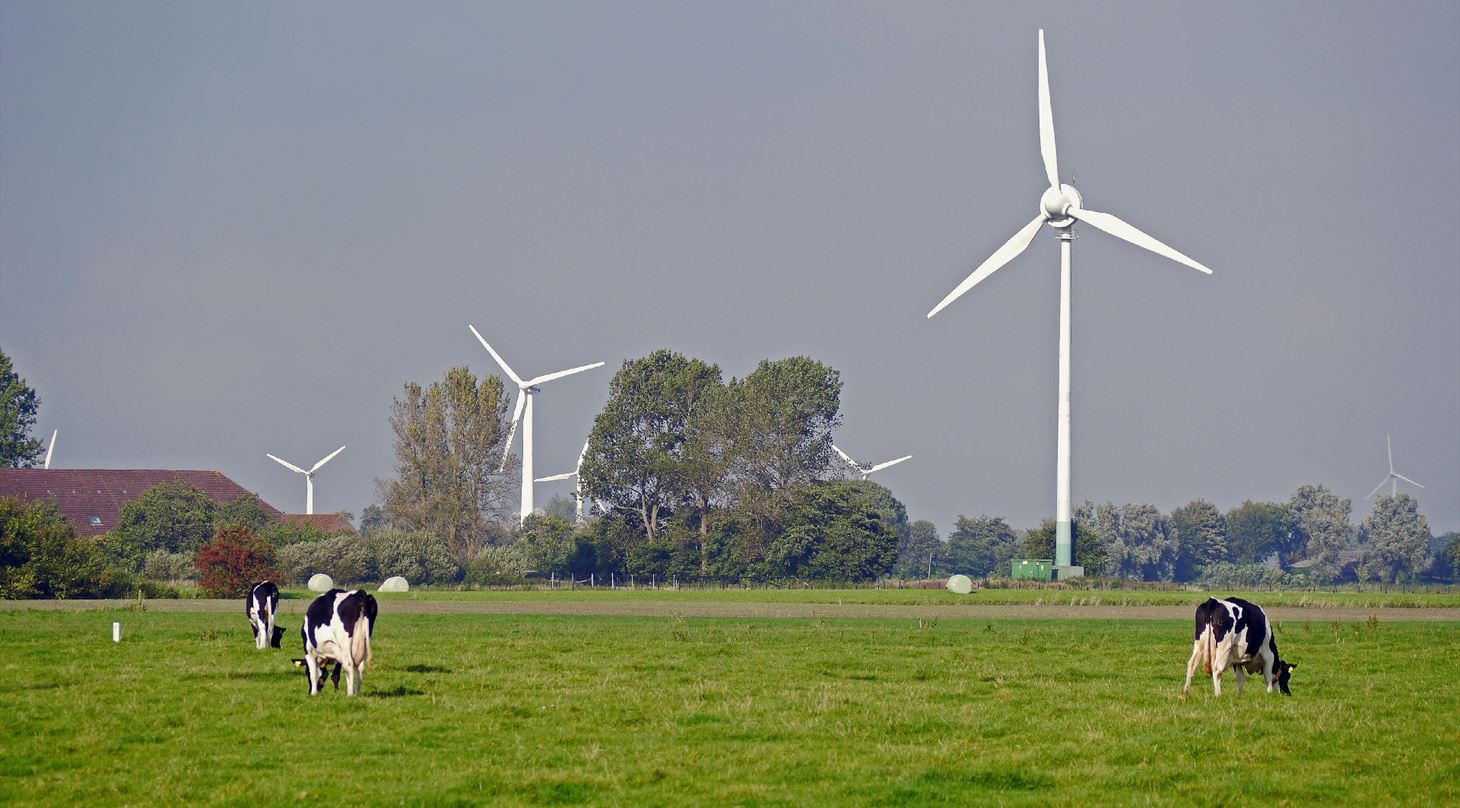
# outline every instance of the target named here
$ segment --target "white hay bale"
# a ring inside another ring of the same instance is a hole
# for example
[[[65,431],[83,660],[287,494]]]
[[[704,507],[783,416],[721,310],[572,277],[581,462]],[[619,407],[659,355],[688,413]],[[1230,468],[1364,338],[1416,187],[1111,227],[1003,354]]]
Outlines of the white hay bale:
[[[315,592],[326,592],[335,587],[332,579],[329,575],[322,573],[317,573],[310,577],[308,584],[308,590]]]
[[[946,584],[948,591],[958,594],[969,594],[973,588],[972,581],[967,575],[959,574],[955,574],[949,578]]]
[[[387,579],[382,583],[378,589],[379,592],[405,592],[409,591],[409,585],[406,579],[400,576],[395,576]]]

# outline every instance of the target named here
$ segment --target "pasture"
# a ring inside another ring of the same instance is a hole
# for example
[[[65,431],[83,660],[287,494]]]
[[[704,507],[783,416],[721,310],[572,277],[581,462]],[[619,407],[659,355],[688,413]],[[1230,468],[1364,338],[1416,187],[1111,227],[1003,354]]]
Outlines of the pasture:
[[[1313,607],[1310,619],[1280,619],[1282,656],[1300,662],[1292,699],[1263,693],[1260,683],[1238,698],[1232,679],[1218,701],[1206,680],[1186,699],[1179,694],[1190,646],[1191,620],[1066,620],[1054,606],[1040,619],[722,618],[420,613],[404,600],[383,599],[364,697],[348,701],[331,689],[311,700],[289,657],[298,656],[298,612],[280,619],[289,630],[283,650],[254,651],[240,601],[234,612],[0,610],[0,801],[10,804],[426,804],[749,805],[1128,804],[1439,804],[1460,802],[1460,688],[1454,687],[1460,625],[1453,622],[1334,621]],[[113,619],[126,625],[122,644],[109,639]]]

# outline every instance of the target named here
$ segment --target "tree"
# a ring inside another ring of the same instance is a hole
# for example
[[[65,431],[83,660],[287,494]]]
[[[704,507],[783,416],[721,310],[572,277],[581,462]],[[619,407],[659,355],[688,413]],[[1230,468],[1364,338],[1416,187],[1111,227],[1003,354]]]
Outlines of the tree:
[[[103,541],[109,553],[122,565],[134,572],[140,571],[144,558],[155,551],[192,554],[213,538],[216,503],[202,491],[186,483],[166,482],[152,487],[122,507],[117,526]]]
[[[443,380],[424,389],[414,382],[405,384],[404,397],[393,401],[390,422],[395,436],[396,478],[378,484],[384,514],[393,528],[409,531],[426,531],[441,538],[465,568],[493,534],[492,524],[507,518],[512,484],[510,468],[499,470],[508,428],[507,399],[502,381],[491,375],[479,380],[464,366],[449,370]]]
[[[901,538],[897,559],[894,565],[893,574],[901,578],[922,578],[929,577],[936,572],[943,571],[947,563],[948,546],[939,538],[935,524],[927,520],[912,521]]]
[[[274,548],[247,527],[237,524],[231,524],[221,528],[215,536],[197,552],[197,566],[200,573],[199,587],[212,598],[231,598],[245,595],[253,584],[276,577]]]
[[[1008,561],[1016,555],[1019,539],[1003,518],[983,516],[973,519],[960,515],[955,522],[955,530],[949,535],[946,564],[949,572],[965,574],[974,577],[982,577],[1008,568]]]
[[[1355,534],[1350,518],[1351,498],[1340,497],[1323,487],[1305,484],[1299,487],[1290,498],[1287,508],[1293,519],[1293,540],[1279,547],[1280,562],[1286,567],[1299,559],[1291,557],[1301,552],[1308,560],[1316,561],[1308,573],[1319,582],[1330,582],[1339,579],[1342,565],[1340,553],[1352,546]]]
[[[405,577],[411,584],[434,584],[451,583],[461,579],[463,570],[458,559],[440,538],[430,533],[387,530],[377,532],[357,540],[365,543],[373,557],[373,565],[376,576],[381,579],[397,576]]]
[[[1441,537],[1442,541],[1441,548],[1438,554],[1438,570],[1443,577],[1448,577],[1451,582],[1460,582],[1460,532],[1450,532]]]
[[[696,432],[695,421],[721,383],[719,367],[663,349],[642,358],[626,361],[610,382],[609,399],[595,421],[580,471],[583,495],[610,503],[613,507],[636,515],[647,541],[655,542],[662,521],[680,502],[695,501],[703,510],[702,523],[707,529],[708,505],[719,487],[714,480],[695,480],[696,471],[703,475],[710,457],[686,457],[686,440]]]
[[[0,349],[0,467],[33,467],[42,454],[43,446],[41,440],[28,437],[34,424],[39,403],[37,393],[15,372],[11,358]]]
[[[217,505],[214,514],[215,526],[233,525],[245,527],[255,532],[266,530],[274,523],[274,519],[265,508],[257,496],[248,494]]]
[[[1381,495],[1360,529],[1361,540],[1367,547],[1367,553],[1359,572],[1365,579],[1389,583],[1412,580],[1424,566],[1427,554],[1429,531],[1427,520],[1417,511],[1417,501],[1407,493],[1399,492],[1394,495]]]
[[[24,502],[14,498],[0,498],[0,599],[33,598],[117,597],[127,589],[129,581],[125,573],[110,566],[92,541],[77,537],[71,524],[50,501]]]
[[[1228,534],[1228,561],[1234,563],[1262,563],[1272,554],[1294,545],[1296,530],[1292,516],[1285,506],[1274,503],[1245,501],[1226,514]]]
[[[570,562],[576,549],[576,542],[571,512],[568,518],[548,513],[529,517],[515,545],[525,562],[527,570],[550,576],[571,575]]]
[[[885,574],[891,569],[898,549],[898,524],[906,520],[905,508],[883,486],[866,481],[834,480],[801,486],[794,491],[794,499],[779,520],[783,529],[770,543],[763,564],[766,577],[845,581],[870,580]]]
[[[1211,503],[1203,499],[1198,499],[1176,509],[1171,513],[1170,522],[1176,532],[1179,546],[1175,576],[1177,581],[1191,581],[1198,577],[1202,568],[1210,564],[1224,562],[1227,556],[1227,531],[1225,519],[1218,509]]]
[[[1175,576],[1178,545],[1174,532],[1165,518],[1154,506],[1143,503],[1117,505],[1107,502],[1097,506],[1088,500],[1076,510],[1076,520],[1087,525],[1103,539],[1106,560],[1103,565],[1105,574],[1147,581],[1172,581]]]
[[[742,500],[760,500],[759,494],[772,494],[821,479],[831,461],[831,430],[840,425],[839,398],[842,385],[838,372],[810,358],[799,356],[775,361],[765,360],[743,380],[730,381],[729,443],[733,461],[732,471],[740,484]],[[773,507],[784,499],[772,496],[767,503]]]
[[[1104,538],[1091,524],[1092,516],[1082,516],[1078,510],[1072,520],[1073,564],[1082,568],[1087,576],[1107,575],[1107,560],[1108,552]],[[1026,530],[1018,550],[1023,558],[1042,559],[1054,559],[1056,539],[1056,526],[1053,520],[1044,520],[1039,527]],[[998,570],[1002,576],[1008,569],[1005,558]],[[1087,501],[1083,507],[1087,512],[1094,506]]]

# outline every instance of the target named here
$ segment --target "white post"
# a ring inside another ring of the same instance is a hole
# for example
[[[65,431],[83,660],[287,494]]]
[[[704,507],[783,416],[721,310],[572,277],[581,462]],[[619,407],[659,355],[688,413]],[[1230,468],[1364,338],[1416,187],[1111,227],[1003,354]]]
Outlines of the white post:
[[[534,396],[530,390],[524,389],[521,394],[526,396],[522,425],[523,435],[521,510],[521,520],[523,524],[533,511],[533,408]]]
[[[120,622],[113,622],[112,627],[112,638],[114,643],[119,643],[121,639],[121,629],[122,627]]]
[[[1072,565],[1070,460],[1071,432],[1071,358],[1071,250],[1072,234],[1067,227],[1059,233],[1061,257],[1060,296],[1057,466],[1056,519],[1056,533],[1055,562],[1059,567]]]

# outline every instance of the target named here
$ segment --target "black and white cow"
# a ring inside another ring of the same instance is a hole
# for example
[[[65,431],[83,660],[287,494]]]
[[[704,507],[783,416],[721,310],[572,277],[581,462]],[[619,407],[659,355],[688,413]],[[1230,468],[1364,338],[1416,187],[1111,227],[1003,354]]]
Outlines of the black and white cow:
[[[1239,598],[1216,599],[1212,598],[1197,607],[1195,622],[1195,638],[1183,692],[1189,693],[1193,676],[1199,666],[1212,677],[1215,694],[1221,696],[1221,676],[1229,667],[1236,670],[1239,694],[1243,693],[1246,673],[1261,673],[1270,693],[1276,687],[1285,695],[1290,695],[1289,680],[1296,663],[1285,662],[1279,658],[1272,626],[1262,609],[1256,605]]]
[[[377,613],[377,601],[363,590],[348,591],[332,589],[314,600],[307,609],[302,630],[305,656],[302,662],[307,669],[310,695],[314,695],[322,688],[329,661],[336,662],[333,678],[337,690],[341,671],[346,675],[346,695],[357,695],[366,669],[371,661],[371,638]]]
[[[279,648],[284,630],[274,624],[279,596],[279,590],[273,582],[266,580],[253,586],[246,600],[246,610],[255,638],[256,648],[261,650],[270,646]]]

